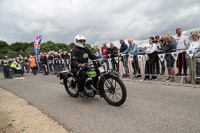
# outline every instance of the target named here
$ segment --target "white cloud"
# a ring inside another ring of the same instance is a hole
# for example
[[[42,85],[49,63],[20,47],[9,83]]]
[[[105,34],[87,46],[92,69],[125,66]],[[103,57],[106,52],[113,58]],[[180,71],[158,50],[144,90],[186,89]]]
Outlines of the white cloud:
[[[36,35],[43,34],[43,41],[51,40],[57,42],[69,43],[73,41],[75,35],[82,34],[86,36],[88,44],[101,45],[105,42],[109,43],[112,41],[119,45],[118,40],[121,38],[127,39],[131,38],[141,44],[150,36],[153,36],[157,34],[162,35],[168,33],[175,34],[175,28],[180,27],[186,31],[200,26],[199,21],[200,23],[200,3],[196,0],[176,0],[178,1],[170,0],[164,2],[161,0],[125,0],[121,1],[111,0],[95,0],[97,1],[89,0],[32,0],[0,0],[0,13],[1,17],[0,24],[0,39],[12,43],[18,41],[33,41]]]

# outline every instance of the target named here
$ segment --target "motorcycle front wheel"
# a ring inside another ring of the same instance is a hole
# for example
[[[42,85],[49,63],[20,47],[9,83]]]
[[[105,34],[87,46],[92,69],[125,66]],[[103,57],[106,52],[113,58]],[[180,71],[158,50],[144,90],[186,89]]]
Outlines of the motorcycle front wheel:
[[[115,106],[119,106],[123,104],[126,101],[127,95],[126,87],[125,86],[121,79],[117,77],[105,77],[105,79],[103,83],[103,87],[102,85],[104,91],[103,96],[106,101],[110,104]]]
[[[73,97],[78,97],[78,90],[76,82],[75,84],[75,79],[72,77],[68,77],[70,78],[65,79],[67,78],[63,79],[63,84],[64,82],[65,89],[70,96]]]

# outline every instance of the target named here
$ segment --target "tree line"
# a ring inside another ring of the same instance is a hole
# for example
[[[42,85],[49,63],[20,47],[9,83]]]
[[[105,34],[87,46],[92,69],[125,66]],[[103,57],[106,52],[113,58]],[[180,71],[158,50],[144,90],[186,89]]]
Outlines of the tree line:
[[[24,57],[28,57],[28,53],[29,54],[35,55],[34,46],[34,42],[18,42],[12,43],[10,46],[7,42],[0,40],[0,59],[4,58],[4,56],[8,56],[12,58],[15,58],[21,55]],[[60,48],[61,49],[64,51],[67,51],[69,53],[75,46],[75,44],[73,43],[68,44],[62,43],[56,43],[52,41],[42,42],[40,49],[40,52],[48,52],[54,50],[58,52]],[[95,48],[92,48],[90,44],[86,44],[86,47],[90,49],[93,52],[95,52]]]

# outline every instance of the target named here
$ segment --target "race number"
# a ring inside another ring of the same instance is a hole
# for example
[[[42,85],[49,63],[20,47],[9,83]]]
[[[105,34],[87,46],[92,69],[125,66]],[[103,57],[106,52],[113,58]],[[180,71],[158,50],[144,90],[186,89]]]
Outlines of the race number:
[[[101,73],[105,72],[105,71],[103,67],[99,67],[98,69],[100,72]]]

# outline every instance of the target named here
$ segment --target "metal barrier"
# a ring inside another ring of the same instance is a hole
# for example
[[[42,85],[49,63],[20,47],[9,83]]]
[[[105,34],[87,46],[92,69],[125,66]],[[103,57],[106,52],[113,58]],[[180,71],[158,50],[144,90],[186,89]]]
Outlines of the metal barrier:
[[[117,56],[112,58],[108,58],[107,62],[105,62],[104,66],[107,71],[117,71],[120,75],[121,78],[127,78],[131,80],[135,78],[137,78],[141,76],[145,79],[145,76],[158,77],[166,77],[173,76],[177,78],[181,78],[180,83],[181,85],[183,82],[183,78],[188,83],[192,82],[194,77],[194,80],[200,79],[200,52],[199,53],[199,57],[196,57],[196,52],[192,57],[188,55],[185,49],[181,49],[183,51],[179,53],[178,54],[179,49],[173,52],[167,53],[163,53],[163,51],[157,51],[156,61],[153,64],[149,63],[149,57],[144,53],[138,53],[134,55],[128,54],[122,54],[121,56]],[[57,73],[64,70],[71,70],[70,59],[65,59],[67,60],[61,59],[63,60],[54,61],[54,60],[47,63],[47,67],[48,71],[53,73]],[[174,60],[175,60],[173,65],[174,65],[175,74],[179,74],[182,72],[183,75],[168,75],[165,56],[166,56],[169,55],[173,56]],[[200,48],[196,48],[195,51],[200,51],[200,49]],[[40,67],[41,68],[42,68],[41,64]],[[187,67],[187,72],[186,70]],[[185,74],[187,73],[188,75]]]
[[[108,60],[113,60],[116,62],[114,63],[118,63],[119,69],[119,73],[122,78],[126,75],[127,75],[127,71],[130,73],[128,74],[131,81],[134,77],[136,78],[140,77],[140,75],[145,77],[146,76],[162,77],[166,77],[173,76],[177,78],[181,78],[180,83],[181,85],[183,82],[183,78],[188,84],[191,80],[191,76],[190,61],[189,62],[190,58],[186,53],[185,50],[179,54],[178,52],[164,53],[162,52],[164,51],[158,51],[157,60],[153,65],[151,65],[148,63],[147,56],[145,59],[145,53],[139,53],[135,55],[123,55],[116,57],[113,58],[115,59],[108,58]],[[166,61],[164,57],[167,55],[172,55],[175,59],[173,66],[174,65],[175,74],[176,74],[180,73],[180,69],[181,70],[183,70],[183,74],[185,74],[186,71],[184,71],[184,66],[187,65],[187,73],[189,74],[185,75],[169,75],[168,76],[167,69],[164,70],[162,67],[168,68],[166,66]],[[182,53],[185,57],[184,59],[182,55],[182,62],[185,62],[180,65],[180,61],[178,64],[178,55],[181,55]],[[109,68],[112,68],[112,65],[111,61],[109,61]],[[125,63],[127,59],[128,60],[127,63],[128,63],[126,67]],[[149,73],[145,73],[145,70],[146,72],[148,68]],[[162,61],[160,56],[163,56],[162,59],[163,57]],[[119,62],[116,61],[119,60]],[[128,69],[128,70],[125,69],[129,68]],[[124,77],[126,77],[127,79],[127,76]],[[196,77],[199,78],[200,78],[200,77]],[[134,69],[135,67],[135,71]]]

